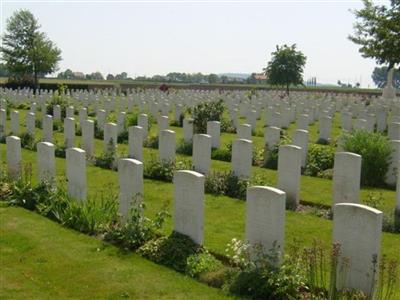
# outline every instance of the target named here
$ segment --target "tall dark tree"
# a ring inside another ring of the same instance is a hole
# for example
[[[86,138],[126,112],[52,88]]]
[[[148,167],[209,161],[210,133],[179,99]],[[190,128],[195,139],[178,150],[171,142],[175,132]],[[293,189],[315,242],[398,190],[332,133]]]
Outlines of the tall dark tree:
[[[375,67],[375,68],[372,74],[372,78],[376,86],[380,88],[382,88],[386,85],[387,81],[388,69],[387,67]],[[393,77],[393,83],[394,87],[400,89],[400,71],[398,70],[394,72]]]
[[[48,39],[45,33],[39,31],[40,27],[37,20],[29,10],[18,10],[7,21],[6,30],[2,38],[3,46],[1,47],[2,59],[5,63],[8,71],[17,79],[34,78],[35,87],[38,87],[38,78],[44,76],[49,73],[56,71],[58,62],[61,60],[61,52],[52,41]]]
[[[359,50],[364,57],[375,59],[379,65],[387,65],[389,70],[399,64],[400,64],[400,0],[391,0],[389,6],[381,5],[374,5],[371,0],[363,0],[364,6],[363,8],[354,12],[357,19],[357,21],[354,26],[354,35],[349,36],[349,39],[360,46]]]
[[[272,57],[268,65],[264,70],[268,78],[267,82],[270,84],[275,85],[287,87],[285,88],[288,94],[290,85],[303,85],[303,72],[306,61],[306,57],[301,51],[297,51],[295,43],[291,46],[284,45],[282,46],[276,46],[276,51],[271,53]]]

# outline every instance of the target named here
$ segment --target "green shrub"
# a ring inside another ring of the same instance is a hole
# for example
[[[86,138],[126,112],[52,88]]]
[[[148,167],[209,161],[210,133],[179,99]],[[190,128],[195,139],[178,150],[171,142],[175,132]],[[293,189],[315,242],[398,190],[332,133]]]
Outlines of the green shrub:
[[[335,149],[333,147],[314,144],[310,144],[307,155],[307,162],[306,167],[303,173],[308,176],[317,176],[318,174],[322,175],[325,170],[332,169],[334,164]]]
[[[361,184],[365,186],[384,186],[386,174],[390,163],[390,159],[392,151],[388,138],[378,133],[371,133],[361,130],[353,132],[352,134],[345,134],[342,139],[343,143],[343,147],[345,151],[356,153],[362,156]]]
[[[65,145],[61,145],[57,144],[54,146],[56,146],[54,150],[54,154],[56,157],[65,158],[67,155],[67,147]]]
[[[104,134],[103,130],[100,129],[98,123],[98,122],[96,119],[94,125],[94,131],[95,129],[94,135],[96,139],[102,139],[104,138]]]
[[[25,132],[20,135],[21,143],[21,147],[27,149],[31,150],[35,150],[36,148],[36,142],[33,135],[32,135],[27,132]]]
[[[176,232],[173,232],[170,236],[166,236],[150,241],[138,249],[138,253],[142,256],[151,260],[154,262],[170,267],[175,270],[184,273],[187,269],[187,262],[188,258],[194,255],[200,251],[201,247],[198,245],[187,236]]]
[[[247,180],[241,179],[233,174],[233,172],[222,172],[214,171],[207,175],[205,181],[205,189],[206,193],[209,193],[219,195],[224,195],[240,199],[246,199],[246,190],[250,183]]]
[[[158,149],[158,136],[149,136],[144,140],[143,145],[143,146],[147,148]]]
[[[125,144],[127,144],[129,139],[129,134],[128,130],[124,129],[123,131],[119,133],[117,139],[118,143]]]
[[[173,178],[175,168],[175,164],[172,162],[162,162],[154,157],[148,161],[144,166],[144,177],[147,178],[166,181],[171,182]]]
[[[206,250],[201,251],[203,252],[197,253],[192,255],[187,258],[186,268],[186,272],[189,276],[194,277],[198,277],[202,274],[210,272],[214,272],[218,270],[218,269],[222,267],[222,263],[218,260]]]
[[[104,236],[105,240],[111,242],[124,248],[125,249],[136,250],[147,242],[159,236],[159,232],[164,224],[166,218],[169,216],[166,204],[160,212],[158,212],[154,220],[145,217],[143,213],[144,209],[144,204],[140,204],[142,205],[133,207],[129,215],[127,222],[123,224],[116,222],[107,228]]]
[[[107,169],[116,170],[116,156],[115,151],[105,151],[99,156],[94,158],[94,165],[101,168]]]
[[[193,144],[190,140],[190,142],[186,142],[182,139],[179,143],[177,147],[176,152],[177,153],[190,156],[192,155],[193,148]]]
[[[221,120],[221,132],[232,133],[236,133],[236,130],[233,124],[232,120],[231,120],[226,117],[222,117]]]
[[[224,110],[223,99],[218,101],[208,102],[202,102],[196,105],[193,109],[192,118],[193,116],[194,133],[206,133],[207,129],[207,121],[221,121]]]
[[[231,161],[232,151],[232,144],[230,143],[228,144],[226,144],[225,148],[218,148],[220,149],[213,148],[211,154],[211,159],[216,160],[226,161],[229,162]]]
[[[299,299],[302,291],[307,290],[306,281],[299,255],[294,261],[286,257],[279,266],[276,259],[280,256],[278,249],[273,249],[268,253],[265,254],[261,246],[250,246],[250,244],[234,239],[228,244],[227,253],[237,267],[229,272],[226,289],[235,294],[243,296],[248,296],[254,299]]]

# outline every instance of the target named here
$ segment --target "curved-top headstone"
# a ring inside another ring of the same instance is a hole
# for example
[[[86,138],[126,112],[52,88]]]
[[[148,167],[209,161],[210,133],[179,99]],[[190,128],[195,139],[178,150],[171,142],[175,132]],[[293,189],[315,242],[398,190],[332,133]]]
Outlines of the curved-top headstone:
[[[333,232],[333,244],[339,247],[336,288],[340,290],[345,289],[355,289],[360,290],[369,295],[373,289],[379,274],[379,264],[383,213],[376,209],[364,205],[349,203],[340,203],[334,205]]]
[[[181,170],[183,171],[176,171],[174,175],[174,216],[173,214],[174,231],[175,231],[188,236],[196,243],[200,245],[203,244],[204,236],[204,188],[205,176],[197,172],[193,171]]]

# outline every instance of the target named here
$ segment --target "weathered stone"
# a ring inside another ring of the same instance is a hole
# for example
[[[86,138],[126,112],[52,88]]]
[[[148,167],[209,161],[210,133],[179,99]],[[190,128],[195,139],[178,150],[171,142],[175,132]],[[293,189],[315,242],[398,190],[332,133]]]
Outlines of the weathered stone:
[[[233,141],[232,148],[232,155],[231,162],[233,174],[238,177],[247,179],[251,177],[252,155],[252,142],[249,140],[241,139],[237,139]]]
[[[207,134],[211,136],[212,140],[211,142],[212,148],[219,148],[220,146],[220,122],[218,121],[208,121],[207,124]]]
[[[176,154],[175,155],[176,147],[176,135],[174,131],[170,130],[161,130],[159,136],[159,157],[160,161],[165,162],[174,162]]]
[[[10,136],[6,137],[6,154],[7,164],[8,176],[12,179],[17,179],[21,176],[22,168],[21,142],[20,138],[16,136]]]
[[[38,171],[39,182],[45,182],[51,184],[55,184],[55,178],[56,174],[55,169],[55,147],[52,143],[46,142],[41,142],[37,144]]]
[[[206,174],[208,173],[210,168],[211,162],[211,136],[204,134],[195,134],[193,137],[193,162],[194,170],[201,173]]]
[[[132,126],[128,128],[129,138],[129,142],[128,140],[129,146],[129,157],[135,159],[139,161],[143,161],[143,139],[144,131],[142,127],[138,126]]]

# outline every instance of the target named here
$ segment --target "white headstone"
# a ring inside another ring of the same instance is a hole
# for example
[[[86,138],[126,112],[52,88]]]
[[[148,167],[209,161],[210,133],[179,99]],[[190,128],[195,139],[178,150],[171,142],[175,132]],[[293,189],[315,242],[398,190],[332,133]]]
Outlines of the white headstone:
[[[293,209],[297,207],[299,203],[300,193],[301,166],[301,156],[302,152],[300,147],[292,145],[283,145],[279,147],[278,166],[278,188],[282,190],[286,193],[287,197],[287,207]]]
[[[247,188],[246,203],[246,240],[250,242],[251,245],[261,245],[265,254],[277,254],[282,257],[284,250],[285,215],[286,201],[286,196],[285,192],[275,188],[264,186],[255,186]],[[271,250],[277,251],[280,253],[271,253]]]
[[[15,136],[10,136],[6,137],[6,152],[7,164],[8,174],[11,179],[17,179],[21,176],[22,168],[21,142],[20,138]]]
[[[174,212],[173,216],[174,230],[175,231],[188,236],[197,244],[202,245],[204,237],[204,186],[205,178],[202,174],[192,171],[182,170],[184,171],[176,171],[174,175]]]
[[[133,159],[120,159],[118,162],[119,191],[119,212],[122,217],[122,221],[125,222],[129,215],[130,210],[134,204],[139,208],[139,205],[143,199],[143,193],[144,189],[143,180],[143,163],[137,160]]]
[[[193,137],[193,166],[195,171],[200,173],[207,174],[210,169],[211,163],[211,137],[207,134],[195,134]]]
[[[370,295],[379,273],[380,246],[381,242],[382,222],[383,215],[381,211],[375,209],[364,205],[349,203],[342,203],[334,205],[333,234],[333,241],[334,245],[340,245],[337,270],[337,276],[336,287],[338,290],[347,289],[354,289],[363,291],[366,295]]]
[[[138,126],[132,126],[128,128],[129,138],[129,142],[128,140],[129,146],[129,157],[135,159],[139,161],[143,161],[143,139],[144,131],[142,127]]]
[[[45,182],[51,184],[55,183],[55,178],[56,174],[55,169],[55,147],[52,143],[46,142],[41,142],[37,144],[38,169],[39,182]]]
[[[334,161],[333,184],[333,204],[342,203],[359,203],[360,186],[361,174],[361,169],[362,157],[358,154],[347,152],[336,152]]]
[[[252,141],[243,139],[238,139],[233,141],[232,148],[232,156],[231,160],[232,170],[234,174],[238,177],[242,178],[249,179],[251,175],[252,157]]]
[[[66,162],[67,166],[66,168],[67,186],[67,190],[68,196],[77,200],[86,200],[87,194],[87,188],[86,165],[86,154],[84,150],[77,148],[68,148],[66,151]]]

